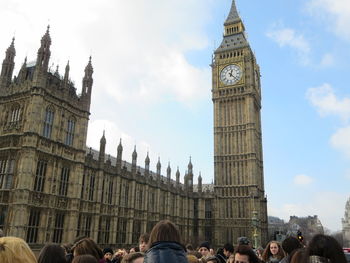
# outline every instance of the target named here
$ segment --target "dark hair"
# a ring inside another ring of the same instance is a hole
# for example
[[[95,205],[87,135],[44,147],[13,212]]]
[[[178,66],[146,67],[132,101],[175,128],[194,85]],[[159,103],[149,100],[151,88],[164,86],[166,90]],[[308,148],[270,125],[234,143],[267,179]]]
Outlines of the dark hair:
[[[74,263],[98,263],[98,261],[94,256],[87,254],[83,255],[82,255],[74,257],[73,261],[71,262]]]
[[[240,245],[238,246],[237,246],[234,252],[239,254],[241,255],[245,255],[249,257],[249,262],[252,263],[260,263],[260,261],[256,254],[249,245]]]
[[[292,236],[288,237],[282,242],[282,247],[284,251],[288,254],[290,254],[293,250],[298,249],[303,247],[299,240],[295,237]]]
[[[139,243],[143,242],[148,243],[150,235],[147,233],[143,233],[145,234],[140,235],[139,239]]]
[[[187,244],[186,247],[187,250],[193,251],[194,250],[192,244]]]
[[[181,236],[179,231],[175,224],[168,220],[162,220],[157,223],[153,228],[150,234],[150,237],[148,243],[148,247],[151,247],[153,243],[167,241],[180,243],[181,245]]]
[[[289,256],[289,262],[292,263],[298,263],[302,262],[303,259],[305,255],[306,251],[306,249],[304,248],[301,248],[293,250]]]
[[[285,255],[284,251],[279,242],[273,240],[268,243],[262,255],[262,260],[265,262],[269,261],[268,260],[272,255],[270,248],[270,245],[273,243],[277,244],[278,248],[278,254],[276,255],[279,260],[281,260]]]
[[[73,254],[78,255],[83,255],[88,254],[93,256],[98,260],[102,259],[103,257],[102,251],[94,241],[90,238],[83,238],[73,245],[72,250]]]
[[[234,252],[234,246],[230,243],[226,243],[223,248],[224,249],[227,251],[228,251],[232,253]]]
[[[69,243],[65,243],[60,246],[65,250],[66,255],[67,254],[71,253],[71,249],[73,245],[74,244]]]
[[[38,263],[66,263],[65,251],[64,250],[60,245],[52,244],[47,244],[49,245],[45,245],[41,250],[39,254],[38,261]]]
[[[206,261],[207,262],[212,261],[217,263],[221,263],[220,259],[218,257],[214,256],[210,256],[205,259]]]
[[[122,263],[131,263],[135,260],[139,258],[144,257],[144,253],[140,252],[134,252],[136,253],[132,253],[124,256],[121,262]]]
[[[330,260],[330,263],[345,263],[347,262],[342,248],[336,240],[336,239],[330,236],[321,234],[317,234],[312,238],[306,251],[306,256],[304,262],[308,262],[309,260],[309,256],[313,256],[313,255],[322,257],[326,258]]]

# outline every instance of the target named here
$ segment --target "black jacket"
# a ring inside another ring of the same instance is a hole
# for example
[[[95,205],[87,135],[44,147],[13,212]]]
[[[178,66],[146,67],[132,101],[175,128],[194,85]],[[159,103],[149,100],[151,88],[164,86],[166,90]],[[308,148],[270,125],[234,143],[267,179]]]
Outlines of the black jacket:
[[[152,247],[147,251],[144,259],[144,263],[188,263],[185,250],[183,246],[177,243],[173,242],[159,242],[152,244]]]

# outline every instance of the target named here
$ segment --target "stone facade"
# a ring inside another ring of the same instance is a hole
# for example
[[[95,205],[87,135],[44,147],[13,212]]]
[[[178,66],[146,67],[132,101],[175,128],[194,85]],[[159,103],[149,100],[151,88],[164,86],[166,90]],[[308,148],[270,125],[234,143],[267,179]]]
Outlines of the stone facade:
[[[194,184],[193,166],[190,159],[184,179],[180,184],[180,172],[176,171],[175,180],[171,179],[171,169],[169,163],[165,176],[161,175],[161,164],[158,159],[157,172],[150,171],[150,158],[146,156],[143,168],[138,166],[136,147],[132,155],[132,164],[122,160],[123,148],[121,141],[116,151],[116,158],[105,154],[106,138],[102,135],[99,152],[86,147],[86,141],[93,81],[93,71],[91,56],[86,66],[80,94],[69,77],[69,62],[62,77],[58,70],[50,71],[49,66],[51,40],[48,28],[41,40],[35,63],[29,63],[25,60],[17,76],[13,77],[15,50],[14,39],[7,50],[0,76],[0,225],[6,234],[22,237],[34,248],[49,242],[58,243],[72,242],[77,236],[86,235],[92,237],[102,246],[127,247],[136,244],[140,234],[150,231],[154,224],[162,219],[170,219],[178,225],[185,242],[191,242],[195,245],[204,240],[209,240],[215,247],[228,242],[235,242],[239,236],[247,236],[253,240],[252,212],[259,214],[255,227],[260,241],[265,241],[267,233],[266,199],[264,195],[260,115],[260,78],[258,66],[243,33],[244,27],[240,19],[235,21],[236,8],[234,1],[226,24],[224,42],[229,38],[240,38],[237,47],[228,48],[223,44],[215,51],[213,65],[213,92],[215,127],[215,183],[203,186],[201,175],[198,176],[198,183]],[[236,84],[224,85],[219,80],[222,69],[229,64],[238,65],[242,71],[240,80]]]

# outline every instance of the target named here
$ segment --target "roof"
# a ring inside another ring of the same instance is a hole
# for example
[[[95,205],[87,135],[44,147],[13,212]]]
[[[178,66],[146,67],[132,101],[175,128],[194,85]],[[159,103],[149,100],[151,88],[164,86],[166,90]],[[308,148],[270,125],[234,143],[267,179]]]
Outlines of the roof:
[[[247,40],[245,34],[241,32],[242,33],[240,33],[233,35],[226,36],[224,37],[222,42],[218,48],[216,49],[215,53],[220,52],[229,51],[233,51],[231,50],[241,48],[245,47],[248,47],[249,45]]]
[[[224,24],[225,25],[231,24],[234,23],[241,21],[241,20],[238,13],[235,2],[235,0],[232,0],[231,8],[228,16]]]

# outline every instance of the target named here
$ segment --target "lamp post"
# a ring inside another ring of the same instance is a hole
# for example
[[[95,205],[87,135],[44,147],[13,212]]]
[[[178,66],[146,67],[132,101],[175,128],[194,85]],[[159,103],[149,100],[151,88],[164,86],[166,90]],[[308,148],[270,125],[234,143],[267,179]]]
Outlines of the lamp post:
[[[252,222],[253,228],[253,236],[254,244],[254,248],[257,248],[258,246],[258,232],[257,234],[259,220],[257,216],[258,214],[258,213],[255,209],[253,212]]]

